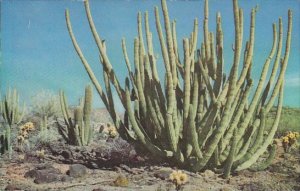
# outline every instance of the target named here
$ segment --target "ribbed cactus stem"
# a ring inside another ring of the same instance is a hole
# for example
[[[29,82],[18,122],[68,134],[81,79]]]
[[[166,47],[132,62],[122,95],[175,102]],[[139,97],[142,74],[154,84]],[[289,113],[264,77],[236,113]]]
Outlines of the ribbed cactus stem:
[[[86,145],[90,142],[91,138],[91,133],[93,130],[91,125],[91,121],[92,103],[92,99],[93,101],[92,94],[92,86],[90,85],[88,85],[85,89],[84,105],[83,109],[83,113],[84,129],[85,142],[83,143]]]
[[[283,92],[284,82],[282,82],[280,89],[280,94],[278,99],[278,103],[277,110],[274,123],[273,124],[269,133],[265,139],[263,143],[259,148],[248,160],[237,166],[236,171],[239,171],[245,169],[249,167],[256,162],[259,157],[260,156],[265,152],[267,148],[271,143],[278,127],[279,122],[282,109],[283,99]]]
[[[251,170],[260,171],[264,170],[269,167],[272,163],[276,155],[276,144],[272,144],[274,145],[271,145],[269,151],[268,149],[269,155],[265,160],[261,162],[253,168],[251,168]]]
[[[85,95],[84,99],[83,104],[79,104],[74,110],[73,116],[73,120],[69,112],[68,104],[66,98],[66,97],[63,91],[60,91],[60,103],[62,112],[64,119],[64,125],[63,125],[58,122],[59,126],[59,132],[66,141],[68,144],[75,145],[79,145],[83,146],[88,145],[91,140],[93,129],[91,126],[92,99],[92,87],[93,86],[89,85],[85,87]]]
[[[22,108],[21,107],[19,104],[19,96],[17,90],[15,89],[12,90],[9,88],[6,94],[2,99],[0,103],[1,105],[1,114],[5,123],[9,125],[11,127],[15,125],[18,125],[22,120],[25,113],[25,102]]]
[[[175,88],[176,87],[178,82],[177,73],[177,69],[176,65],[174,49],[173,42],[171,27],[170,21],[168,13],[168,9],[167,7],[166,0],[161,0],[161,3],[164,20],[165,31],[167,42],[168,54],[170,62],[172,77],[173,84],[173,88]]]
[[[230,146],[230,150],[226,163],[225,161],[224,173],[224,177],[227,178],[229,177],[231,171],[232,165],[233,164],[236,153],[236,149],[237,143],[238,141],[236,136],[237,132],[237,130],[235,130],[232,140],[232,142]]]

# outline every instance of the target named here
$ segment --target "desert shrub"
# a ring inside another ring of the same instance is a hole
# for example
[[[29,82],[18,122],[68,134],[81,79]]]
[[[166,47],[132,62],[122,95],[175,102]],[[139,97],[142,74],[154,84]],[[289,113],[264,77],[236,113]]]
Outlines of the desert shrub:
[[[51,91],[47,90],[42,90],[33,97],[32,98],[32,112],[36,115],[41,117],[46,116],[50,117],[56,115],[60,114],[59,96],[52,93]]]
[[[117,159],[121,161],[127,161],[131,158],[136,155],[136,152],[133,146],[126,141],[121,138],[117,138],[113,139],[107,139],[109,140],[105,143],[105,147],[103,148],[102,155],[107,158],[112,160]]]
[[[30,140],[31,144],[35,146],[37,148],[41,147],[41,146],[50,144],[54,142],[57,142],[61,137],[57,131],[58,130],[54,128],[50,128],[48,129],[43,130],[45,131],[40,131],[35,135],[30,138]]]

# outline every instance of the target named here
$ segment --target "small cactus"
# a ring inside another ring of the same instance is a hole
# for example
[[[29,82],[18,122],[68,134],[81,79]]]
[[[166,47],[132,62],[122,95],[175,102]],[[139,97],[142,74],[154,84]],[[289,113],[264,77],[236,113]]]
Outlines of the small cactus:
[[[39,150],[36,151],[36,156],[38,159],[43,160],[45,159],[45,150],[43,149]]]
[[[293,146],[297,144],[297,140],[300,136],[299,132],[292,132],[290,131],[286,133],[286,135],[281,138],[283,147],[285,152],[289,152],[289,151]]]
[[[28,142],[29,137],[29,133],[35,130],[35,127],[33,123],[31,122],[26,122],[26,123],[20,126],[19,125],[19,130],[17,138],[18,146],[21,151],[25,150],[24,149],[24,145],[27,145],[29,148],[29,140]]]
[[[187,174],[186,174],[180,170],[176,171],[174,171],[170,174],[169,178],[172,183],[174,184],[177,191],[181,190],[184,184],[186,184],[188,180],[188,178]]]
[[[123,187],[128,187],[129,183],[129,181],[126,176],[122,175],[120,175],[114,180],[113,184],[114,186]]]

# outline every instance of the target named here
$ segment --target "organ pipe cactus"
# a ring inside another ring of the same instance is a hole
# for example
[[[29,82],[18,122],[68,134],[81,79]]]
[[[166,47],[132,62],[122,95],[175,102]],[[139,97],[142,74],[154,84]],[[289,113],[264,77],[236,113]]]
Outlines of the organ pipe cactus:
[[[3,128],[0,133],[0,152],[1,154],[5,154],[7,151],[10,159],[12,154],[11,136],[11,130],[10,126],[6,124],[7,125],[3,125],[5,126],[1,128]]]
[[[69,112],[69,107],[64,93],[62,90],[60,93],[60,104],[64,119],[64,125],[59,123],[58,122],[59,127],[59,131],[68,144],[84,146],[89,144],[92,136],[93,129],[91,126],[91,122],[92,100],[92,87],[93,86],[89,85],[85,88],[85,94],[84,101],[82,100],[79,106],[77,106],[74,110],[74,115],[73,120]]]
[[[12,153],[11,136],[11,128],[17,125],[22,121],[25,111],[25,103],[22,108],[22,110],[19,104],[19,95],[16,89],[11,90],[10,88],[9,88],[5,96],[1,99],[0,106],[0,113],[2,117],[3,121],[1,125],[0,140],[0,146],[1,154],[4,154],[7,150],[9,154],[9,158],[10,158]]]
[[[239,6],[237,0],[233,0],[233,7],[235,40],[233,47],[234,55],[233,62],[224,60],[224,50],[222,20],[221,14],[217,13],[216,20],[217,24],[215,33],[209,30],[209,9],[208,0],[205,0],[203,27],[203,42],[198,50],[198,19],[194,20],[194,28],[189,38],[183,38],[183,47],[184,57],[182,61],[179,56],[179,48],[176,33],[176,22],[169,19],[166,0],[161,0],[163,19],[163,27],[161,23],[158,7],[154,9],[156,28],[165,70],[165,87],[160,81],[157,69],[157,60],[154,54],[153,38],[148,19],[148,11],[144,16],[145,35],[143,34],[142,13],[137,14],[138,35],[134,40],[134,57],[133,62],[136,70],[131,70],[131,62],[127,54],[125,38],[121,40],[125,61],[128,71],[128,76],[125,80],[125,89],[121,86],[108,57],[105,44],[97,32],[90,10],[89,1],[85,0],[84,4],[89,25],[99,51],[105,85],[105,91],[102,87],[77,43],[72,27],[68,10],[66,10],[66,23],[72,42],[77,53],[90,78],[112,118],[121,136],[127,140],[145,148],[152,154],[166,160],[175,161],[178,166],[195,171],[199,171],[210,168],[223,170],[225,178],[229,176],[232,171],[238,171],[252,166],[267,150],[272,141],[277,128],[281,113],[283,96],[284,77],[288,62],[291,42],[292,20],[292,11],[288,10],[288,21],[285,48],[285,52],[282,54],[283,38],[282,18],[279,18],[278,26],[273,23],[273,44],[269,54],[263,66],[256,89],[252,89],[254,83],[251,74],[252,65],[260,64],[254,62],[255,26],[256,8],[252,9],[251,13],[249,37],[245,44],[243,40],[244,26],[244,12]],[[111,91],[111,84],[113,85],[125,109],[124,121],[120,120],[115,111]],[[265,127],[265,117],[275,104],[277,108],[276,117],[271,127]],[[226,62],[232,64],[230,74],[225,74],[223,68]],[[274,149],[267,160],[266,164],[270,164]],[[274,103],[277,98],[278,104]],[[267,130],[268,134],[263,133]]]
[[[10,90],[12,89],[8,89],[7,94],[2,98],[0,106],[0,109],[2,117],[5,123],[9,125],[11,127],[20,123],[21,122],[25,112],[25,103],[22,108],[20,107],[19,102],[19,95],[16,89]]]

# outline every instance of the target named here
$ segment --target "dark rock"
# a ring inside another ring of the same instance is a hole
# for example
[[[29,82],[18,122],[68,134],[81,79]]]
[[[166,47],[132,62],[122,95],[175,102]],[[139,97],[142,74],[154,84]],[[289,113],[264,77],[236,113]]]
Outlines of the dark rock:
[[[210,178],[214,178],[216,174],[212,171],[210,170],[205,170],[202,174],[204,177],[205,178],[209,179]]]
[[[61,181],[63,177],[60,171],[52,166],[50,165],[40,165],[42,166],[37,166],[36,168],[25,173],[24,177],[26,178],[31,177],[29,178],[34,178],[34,183],[38,184],[45,183],[49,183],[57,181]]]
[[[72,180],[73,178],[69,176],[65,175],[62,175],[61,178],[62,183],[63,182],[67,182]]]
[[[156,178],[159,178],[163,180],[168,180],[170,175],[173,171],[171,168],[164,167],[160,169],[155,172],[154,175]]]
[[[10,191],[12,191],[23,190],[19,188],[14,185],[10,184],[6,186],[5,189],[5,190]]]
[[[57,181],[60,181],[61,179],[58,174],[48,173],[43,171],[39,171],[37,176],[34,181],[34,183],[38,184],[45,183],[49,183]]]
[[[67,151],[65,150],[61,152],[61,156],[62,156],[66,159],[70,159],[72,157],[70,151]]]
[[[105,191],[105,190],[101,188],[96,188],[98,189],[94,189],[91,191]]]
[[[70,165],[68,173],[69,176],[76,178],[85,176],[87,173],[87,169],[84,165],[78,164],[72,164],[74,165]]]

